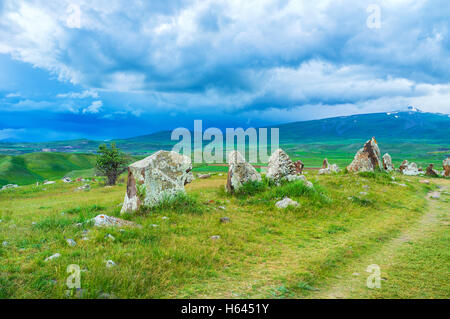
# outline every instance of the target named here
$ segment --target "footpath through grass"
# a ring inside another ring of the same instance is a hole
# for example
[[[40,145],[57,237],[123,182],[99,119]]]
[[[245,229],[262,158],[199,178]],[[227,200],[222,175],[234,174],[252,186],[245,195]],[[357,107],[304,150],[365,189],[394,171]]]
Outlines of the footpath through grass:
[[[109,188],[93,182],[91,191],[75,191],[79,183],[38,186],[28,186],[0,193],[0,298],[66,298],[67,267],[71,264],[79,265],[81,270],[81,295],[86,298],[112,297],[125,298],[301,298],[329,290],[333,278],[362,258],[377,253],[408,228],[420,221],[429,208],[425,196],[434,186],[419,183],[419,178],[396,176],[396,182],[407,186],[393,185],[390,175],[360,175],[346,174],[318,176],[312,171],[306,177],[315,184],[313,190],[308,189],[300,182],[277,187],[257,186],[246,194],[231,196],[223,191],[227,174],[217,173],[210,178],[196,180],[186,188],[189,200],[188,206],[179,203],[168,203],[150,211],[125,217],[143,226],[140,228],[97,228],[87,225],[77,228],[76,223],[81,223],[101,213],[118,217],[126,187],[124,183]],[[416,295],[426,297],[448,296],[447,276],[436,272],[433,279],[425,280]],[[430,237],[427,245],[436,248],[424,251],[430,261],[445,263],[446,256],[439,247],[446,244],[442,236]],[[286,195],[300,203],[300,207],[281,210],[275,208],[275,202]],[[417,252],[405,250],[399,257],[400,265]],[[406,270],[408,276],[416,277],[425,265]],[[428,288],[430,282],[442,282],[440,292]],[[58,259],[48,261],[43,260],[56,253],[62,254]],[[106,268],[106,260],[113,260],[116,267]],[[72,247],[67,244],[66,239],[74,239],[77,245]],[[221,223],[221,217],[230,217],[230,223]],[[405,286],[393,285],[392,290],[400,290]],[[448,209],[448,201],[441,200],[444,209]],[[75,290],[69,298],[78,297]]]

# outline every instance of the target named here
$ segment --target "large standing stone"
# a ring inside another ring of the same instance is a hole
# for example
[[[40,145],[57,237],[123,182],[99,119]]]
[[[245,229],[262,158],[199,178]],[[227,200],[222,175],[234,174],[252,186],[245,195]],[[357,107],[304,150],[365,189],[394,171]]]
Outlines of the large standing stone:
[[[403,162],[399,168],[400,172],[404,175],[411,176],[415,176],[420,174],[417,166],[415,162],[409,163],[407,160],[403,161]]]
[[[382,169],[381,154],[377,142],[374,137],[365,143],[364,147],[359,150],[356,154],[353,161],[346,169],[350,172],[360,172],[373,171],[377,169]]]
[[[430,164],[426,169],[426,175],[430,176],[437,177],[439,176],[439,172],[438,171],[434,169],[434,165],[432,164]]]
[[[191,159],[176,152],[162,151],[158,152],[140,161],[134,163],[128,167],[128,180],[127,189],[121,213],[136,211],[142,205],[150,207],[157,205],[162,199],[168,196],[172,196],[180,192],[184,192],[184,185],[191,182],[193,180]]]
[[[275,183],[279,183],[282,179],[289,180],[295,180],[297,175],[297,171],[295,166],[291,159],[289,158],[288,154],[281,149],[278,149],[271,155],[269,159],[266,177],[270,180],[274,181]]]
[[[450,158],[448,158],[443,161],[444,177],[450,177]]]
[[[387,153],[383,155],[383,168],[388,172],[390,172],[394,170],[394,166],[393,165],[391,156]]]
[[[301,174],[303,173],[304,163],[300,160],[299,160],[294,163],[296,170],[296,174]]]
[[[229,167],[227,182],[227,191],[231,193],[241,188],[243,184],[253,181],[262,181],[261,176],[251,164],[246,162],[242,155],[237,151],[232,151],[229,155],[228,159]]]

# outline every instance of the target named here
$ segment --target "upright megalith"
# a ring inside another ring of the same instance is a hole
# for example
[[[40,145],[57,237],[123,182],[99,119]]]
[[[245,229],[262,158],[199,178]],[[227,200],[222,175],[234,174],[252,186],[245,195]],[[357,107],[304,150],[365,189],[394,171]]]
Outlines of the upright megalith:
[[[350,172],[365,172],[369,171],[373,172],[377,169],[382,169],[383,167],[381,159],[381,154],[377,142],[374,137],[365,143],[364,147],[359,150],[356,154],[353,161],[346,169]]]
[[[298,174],[302,174],[303,172],[304,167],[304,163],[300,160],[296,160],[298,161],[294,162],[294,165],[296,169],[296,173]]]
[[[391,156],[387,153],[383,155],[383,168],[388,172],[390,172],[394,170],[394,166],[393,165]]]
[[[269,158],[267,172],[266,177],[270,180],[278,184],[282,180],[287,180],[291,181],[295,180],[300,179],[295,165],[289,157],[288,154],[281,149],[277,149]]]
[[[450,177],[450,158],[448,158],[443,161],[443,167],[444,171],[443,173],[444,177]]]
[[[322,168],[318,171],[318,175],[321,175],[335,173],[339,173],[340,171],[340,169],[337,164],[334,164],[330,165],[328,159],[325,158],[323,162],[323,164]]]
[[[435,169],[434,168],[434,164],[430,164],[426,169],[426,173],[424,173],[428,176],[436,177],[440,176],[439,172]]]
[[[163,199],[184,191],[184,185],[193,181],[192,166],[190,158],[175,152],[167,151],[158,151],[158,152],[140,161],[131,164],[128,168],[128,178],[127,189],[121,213],[136,211],[141,205],[151,207],[157,205]]]
[[[229,193],[232,193],[236,191],[240,188],[246,183],[254,181],[261,181],[262,179],[260,174],[256,170],[250,163],[246,162],[242,155],[237,151],[231,151],[228,157],[229,168],[226,188]]]

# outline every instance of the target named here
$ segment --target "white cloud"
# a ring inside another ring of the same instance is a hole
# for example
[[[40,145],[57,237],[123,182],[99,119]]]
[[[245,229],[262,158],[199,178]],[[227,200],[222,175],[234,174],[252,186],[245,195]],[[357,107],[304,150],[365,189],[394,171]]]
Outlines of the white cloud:
[[[62,93],[57,95],[58,98],[63,98],[78,99],[93,98],[97,98],[99,97],[98,93],[94,90],[87,90],[80,92],[76,92]]]
[[[102,105],[103,107],[103,102],[99,100],[97,101],[92,102],[92,104],[87,107],[88,108],[83,109],[82,113],[85,114],[85,113],[96,114],[100,112]]]
[[[17,138],[19,134],[25,132],[25,129],[16,129],[7,128],[3,129],[0,129],[0,142],[1,140],[12,139]]]

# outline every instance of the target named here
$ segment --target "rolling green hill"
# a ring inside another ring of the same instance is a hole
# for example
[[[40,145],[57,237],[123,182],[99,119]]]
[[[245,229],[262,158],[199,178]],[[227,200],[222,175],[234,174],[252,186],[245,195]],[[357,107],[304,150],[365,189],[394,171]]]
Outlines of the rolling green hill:
[[[95,156],[87,154],[46,153],[30,153],[19,156],[0,155],[0,186],[11,183],[22,185],[29,184],[39,181],[40,182],[46,179],[58,179],[64,177],[67,173],[75,171],[91,169],[95,163]]]

